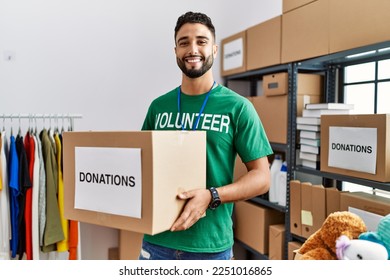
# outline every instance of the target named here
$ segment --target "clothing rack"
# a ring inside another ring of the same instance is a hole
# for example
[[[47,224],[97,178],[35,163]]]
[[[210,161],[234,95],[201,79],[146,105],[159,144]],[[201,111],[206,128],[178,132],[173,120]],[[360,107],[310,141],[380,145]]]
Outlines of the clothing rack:
[[[78,119],[82,118],[82,114],[68,114],[70,113],[64,114],[42,114],[31,113],[27,114],[4,114],[0,115],[0,116],[3,120],[3,125],[5,121],[5,119],[11,119],[11,123],[13,119],[18,119],[19,121],[19,128],[20,126],[20,120],[23,119],[29,119],[29,121],[36,121],[36,119],[46,119],[55,120],[58,125],[58,121],[60,118],[63,122],[66,119],[69,123],[69,130],[73,131],[74,123],[74,119]]]
[[[64,128],[66,120],[68,127],[67,131],[73,131],[74,125],[74,120],[82,118],[82,114],[72,114],[68,113],[60,114],[55,113],[47,114],[42,114],[30,113],[24,114],[18,113],[6,114],[0,113],[0,126],[1,127],[1,118],[3,123],[2,127],[4,132],[6,126],[10,126],[11,130],[11,136],[13,136],[13,130],[14,126],[19,126],[19,130],[18,135],[21,135],[22,124],[21,120],[23,119],[28,120],[28,132],[33,132],[34,129],[36,134],[37,130],[37,120],[39,119],[43,120],[43,127],[46,128],[45,120],[50,120],[49,127],[50,125],[51,132],[59,132],[59,128],[58,121],[62,121],[62,127]],[[56,250],[46,252],[40,251],[39,246],[39,240],[37,241],[36,237],[34,240],[35,244],[31,242],[29,253],[29,259],[51,259],[66,260],[72,256],[72,259],[76,258],[81,260],[81,243],[79,227],[78,222],[73,225],[73,232],[77,232],[77,253],[71,255],[70,250],[66,250],[66,246],[63,247],[61,252]],[[13,259],[18,257],[19,252],[19,244],[15,247],[9,247],[10,252],[10,258]],[[0,253],[4,253],[3,251],[5,247],[3,240],[5,235],[1,236],[0,237]],[[11,142],[5,141],[0,143],[0,148],[3,149],[2,145],[6,142],[7,147],[5,151],[9,152],[11,147],[7,144]],[[0,230],[3,225],[2,222],[6,221],[5,224],[10,225],[7,228],[12,225],[11,222],[11,215],[9,215],[10,222],[8,224],[7,220],[0,221]],[[1,161],[1,170],[3,170],[3,164],[8,163],[8,159],[4,161]],[[42,141],[38,142],[38,144],[34,141],[35,146],[40,145],[43,150]],[[8,186],[8,187],[4,189],[10,190],[8,185],[9,180],[6,180],[7,184],[3,184],[2,186]],[[7,256],[0,255],[0,259],[4,258],[8,260]],[[52,169],[54,170],[49,170],[49,172],[60,172],[56,169]],[[57,157],[56,151],[57,143],[56,148],[52,148],[55,155]],[[40,188],[42,183],[38,179],[39,183],[36,185]],[[7,196],[0,196],[2,204],[4,202],[3,198]],[[28,159],[27,151],[26,150],[25,163]],[[27,249],[22,253],[26,255],[23,257],[27,257]],[[27,128],[27,124],[23,122],[23,127]],[[40,172],[33,175],[39,175],[34,178],[41,176]],[[42,169],[47,174],[46,166]],[[15,229],[10,227],[8,233]],[[4,182],[2,176],[0,176],[0,180],[2,180],[2,184]],[[39,231],[35,236],[41,235],[41,232]],[[8,171],[3,174],[9,174],[9,169],[5,169]],[[17,235],[19,239],[20,238],[24,238],[23,236]],[[23,203],[18,200],[14,203]],[[46,164],[45,161],[41,161],[43,165]],[[28,213],[32,216],[33,215],[32,211]],[[36,154],[34,154],[34,161],[36,158]],[[32,176],[29,172],[30,178],[31,181]],[[46,191],[47,184],[43,190]],[[35,228],[35,232],[37,232],[37,225]],[[30,196],[31,201],[33,200],[32,196]],[[41,177],[45,179],[42,181],[46,181],[45,177]],[[51,232],[44,234],[53,234]],[[32,251],[31,248],[34,248],[35,251]],[[16,253],[16,256],[12,255],[11,254]],[[26,135],[23,140],[27,139]],[[38,154],[41,158],[43,155]],[[23,196],[27,199],[27,195]],[[72,247],[75,247],[73,242]],[[2,132],[0,128],[0,135]],[[32,209],[32,202],[30,205]],[[11,209],[13,207],[7,206]],[[35,205],[39,205],[36,202]],[[17,218],[19,219],[19,213]],[[17,229],[19,233],[19,228],[17,228]],[[32,228],[30,228],[30,229],[32,233]],[[53,243],[49,245],[57,244]],[[34,254],[31,252],[37,252]],[[16,119],[16,124],[14,123]],[[57,144],[62,146],[62,144]],[[58,174],[56,175],[60,178]],[[30,182],[32,187],[32,182]],[[59,182],[57,188],[60,184]],[[46,198],[48,196],[43,196]],[[24,210],[28,208],[23,208]],[[51,121],[54,120],[54,123]],[[23,141],[23,144],[26,145]],[[22,148],[25,149],[25,146]],[[15,243],[12,244],[15,246]],[[8,166],[5,168],[9,168]],[[19,220],[15,221],[19,222]],[[30,237],[32,236],[30,233]],[[11,153],[7,154],[10,155]],[[27,166],[30,167],[30,165]],[[23,175],[26,176],[26,174]]]

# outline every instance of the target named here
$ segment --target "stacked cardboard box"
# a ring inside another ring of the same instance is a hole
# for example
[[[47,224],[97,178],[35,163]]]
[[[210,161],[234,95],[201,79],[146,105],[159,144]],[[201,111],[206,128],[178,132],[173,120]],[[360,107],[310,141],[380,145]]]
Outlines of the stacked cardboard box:
[[[234,229],[235,238],[258,252],[262,254],[268,254],[269,250],[269,227],[272,225],[284,223],[284,213],[279,211],[258,205],[248,201],[235,202],[234,219],[235,222]]]

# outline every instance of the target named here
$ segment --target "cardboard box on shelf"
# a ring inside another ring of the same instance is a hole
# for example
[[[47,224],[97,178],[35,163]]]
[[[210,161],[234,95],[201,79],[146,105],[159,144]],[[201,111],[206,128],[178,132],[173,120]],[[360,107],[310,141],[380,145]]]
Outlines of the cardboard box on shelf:
[[[364,115],[321,115],[321,171],[328,172],[382,182],[390,182],[390,114],[368,114]]]
[[[308,238],[319,229],[322,225],[326,217],[326,207],[325,188],[321,185],[313,185],[308,182],[301,182],[301,217],[302,231],[301,236]]]
[[[297,101],[297,109],[296,116],[301,118],[303,110],[305,108],[306,104],[313,103],[318,103],[322,100],[322,96],[320,95],[313,95],[299,94],[298,93],[296,103]]]
[[[274,65],[281,64],[281,16],[278,16],[251,27],[247,29],[247,71],[252,70]]]
[[[329,54],[329,4],[328,0],[318,0],[306,5],[290,11],[282,15],[282,52],[281,57],[282,63],[286,63],[295,61],[299,61],[324,55]]]
[[[317,1],[315,0],[283,0],[283,13],[285,13],[289,11],[293,10],[300,7],[312,2]]]
[[[258,96],[250,98],[261,120],[268,138],[270,142],[285,144],[287,143],[287,135],[288,113],[288,102],[287,95],[282,95],[278,96],[271,97],[263,96]],[[275,112],[279,112],[276,115]]]
[[[269,260],[283,260],[284,258],[285,232],[285,224],[278,224],[274,225],[270,225],[269,228],[269,252],[268,256]]]
[[[340,209],[343,211],[349,211],[349,207],[357,208],[358,209],[377,214],[383,216],[385,216],[390,213],[390,199],[382,196],[370,194],[365,192],[344,192],[340,194]]]
[[[388,28],[390,21],[389,13],[390,9],[390,1],[384,0],[377,0],[374,5],[368,1],[345,0],[341,1],[337,0],[329,0],[330,11],[329,28],[329,43],[330,53],[332,53],[370,45],[390,40],[390,34]]]
[[[268,138],[270,142],[276,143],[287,144],[288,126],[288,95],[281,95],[269,97],[264,95],[262,96],[257,96],[248,98],[253,104],[261,120]],[[301,95],[297,95],[297,114],[300,115],[303,109],[304,104],[308,102],[314,101],[319,99],[319,96]],[[275,112],[279,112],[276,115]]]
[[[300,236],[302,235],[301,213],[301,182],[298,180],[290,180],[290,232],[293,234]]]
[[[384,217],[385,216],[380,215],[367,211],[363,210],[353,207],[350,206],[348,211],[356,214],[362,218],[367,228],[367,231],[376,232],[381,221]]]
[[[287,143],[288,127],[288,73],[281,72],[264,76],[262,86],[264,95],[249,97],[248,98],[253,104],[264,126],[268,138],[271,142],[285,144]],[[317,103],[322,99],[323,87],[323,76],[316,74],[305,74],[298,74],[297,85],[297,92],[296,101],[297,105],[296,112],[297,116],[302,115],[302,111],[306,103]],[[278,111],[278,115],[274,113]]]
[[[325,187],[326,199],[326,216],[334,212],[340,211],[340,194],[343,192],[339,191],[336,187],[327,187],[326,189]]]
[[[155,234],[169,229],[180,213],[184,205],[184,201],[179,201],[176,196],[179,192],[195,188],[206,187],[206,133],[202,131],[127,131],[122,132],[64,132],[63,137],[63,169],[65,196],[65,217],[68,219],[141,233]]]
[[[323,92],[323,83],[324,79],[322,75],[317,74],[297,73],[297,94],[300,95],[321,96],[322,98]],[[263,76],[263,91],[266,96],[284,95],[288,95],[288,84],[289,84],[287,72],[281,72],[277,73],[271,74]],[[310,103],[316,103],[315,101]]]
[[[284,222],[284,213],[265,207],[257,205],[248,201],[235,202],[235,208],[234,212],[235,220],[234,230],[235,238],[262,254],[268,254],[269,246],[269,226],[275,224],[279,224]]]
[[[298,241],[292,241],[288,242],[288,260],[292,260],[296,259],[295,256],[296,256],[296,252],[299,250],[303,243],[302,243]]]
[[[223,39],[222,38],[221,45],[221,75],[226,76],[241,73],[247,70],[246,62],[247,58],[246,48],[247,50],[246,42],[247,32],[245,30],[240,32]]]

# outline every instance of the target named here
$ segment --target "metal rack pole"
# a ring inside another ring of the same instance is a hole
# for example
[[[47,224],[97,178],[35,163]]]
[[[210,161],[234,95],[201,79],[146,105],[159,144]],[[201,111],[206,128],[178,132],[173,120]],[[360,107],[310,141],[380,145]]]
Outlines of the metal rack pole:
[[[5,119],[11,119],[11,123],[13,119],[18,119],[19,121],[19,129],[20,127],[20,123],[21,119],[28,119],[32,121],[35,120],[40,119],[47,120],[45,119],[50,119],[50,124],[52,119],[58,122],[59,119],[65,120],[66,119],[69,123],[69,130],[73,131],[74,125],[74,119],[78,119],[82,118],[82,114],[74,114],[68,113],[64,114],[64,113],[60,114],[54,113],[56,114],[37,114],[33,113],[23,114],[17,113],[19,114],[0,114],[0,119],[4,120],[3,121],[3,125],[4,127]]]
[[[29,114],[2,114],[1,113],[0,118],[9,119],[29,119],[33,118],[40,119],[47,119],[52,118],[50,119],[63,118],[69,118],[73,119],[77,118],[82,118],[82,115],[80,114],[37,114],[31,113]]]

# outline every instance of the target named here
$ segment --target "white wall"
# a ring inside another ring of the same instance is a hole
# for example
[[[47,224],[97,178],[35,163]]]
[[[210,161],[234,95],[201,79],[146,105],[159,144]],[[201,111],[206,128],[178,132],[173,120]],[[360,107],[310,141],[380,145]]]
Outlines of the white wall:
[[[209,0],[170,0],[166,1],[134,0],[0,0],[0,119],[2,114],[24,114],[31,113],[60,114],[73,113],[82,114],[83,118],[75,121],[75,130],[139,130],[148,106],[152,99],[180,84],[181,76],[174,57],[173,30],[178,16],[189,10],[205,12],[212,18],[217,31],[217,41],[282,13],[282,0],[243,0],[239,1]],[[82,223],[81,227],[82,259],[107,259],[107,248],[117,246],[117,230]],[[214,71],[217,81],[222,82],[219,72],[220,64],[219,58],[215,64]],[[7,120],[6,127],[11,125]],[[14,119],[12,126],[16,126]]]

